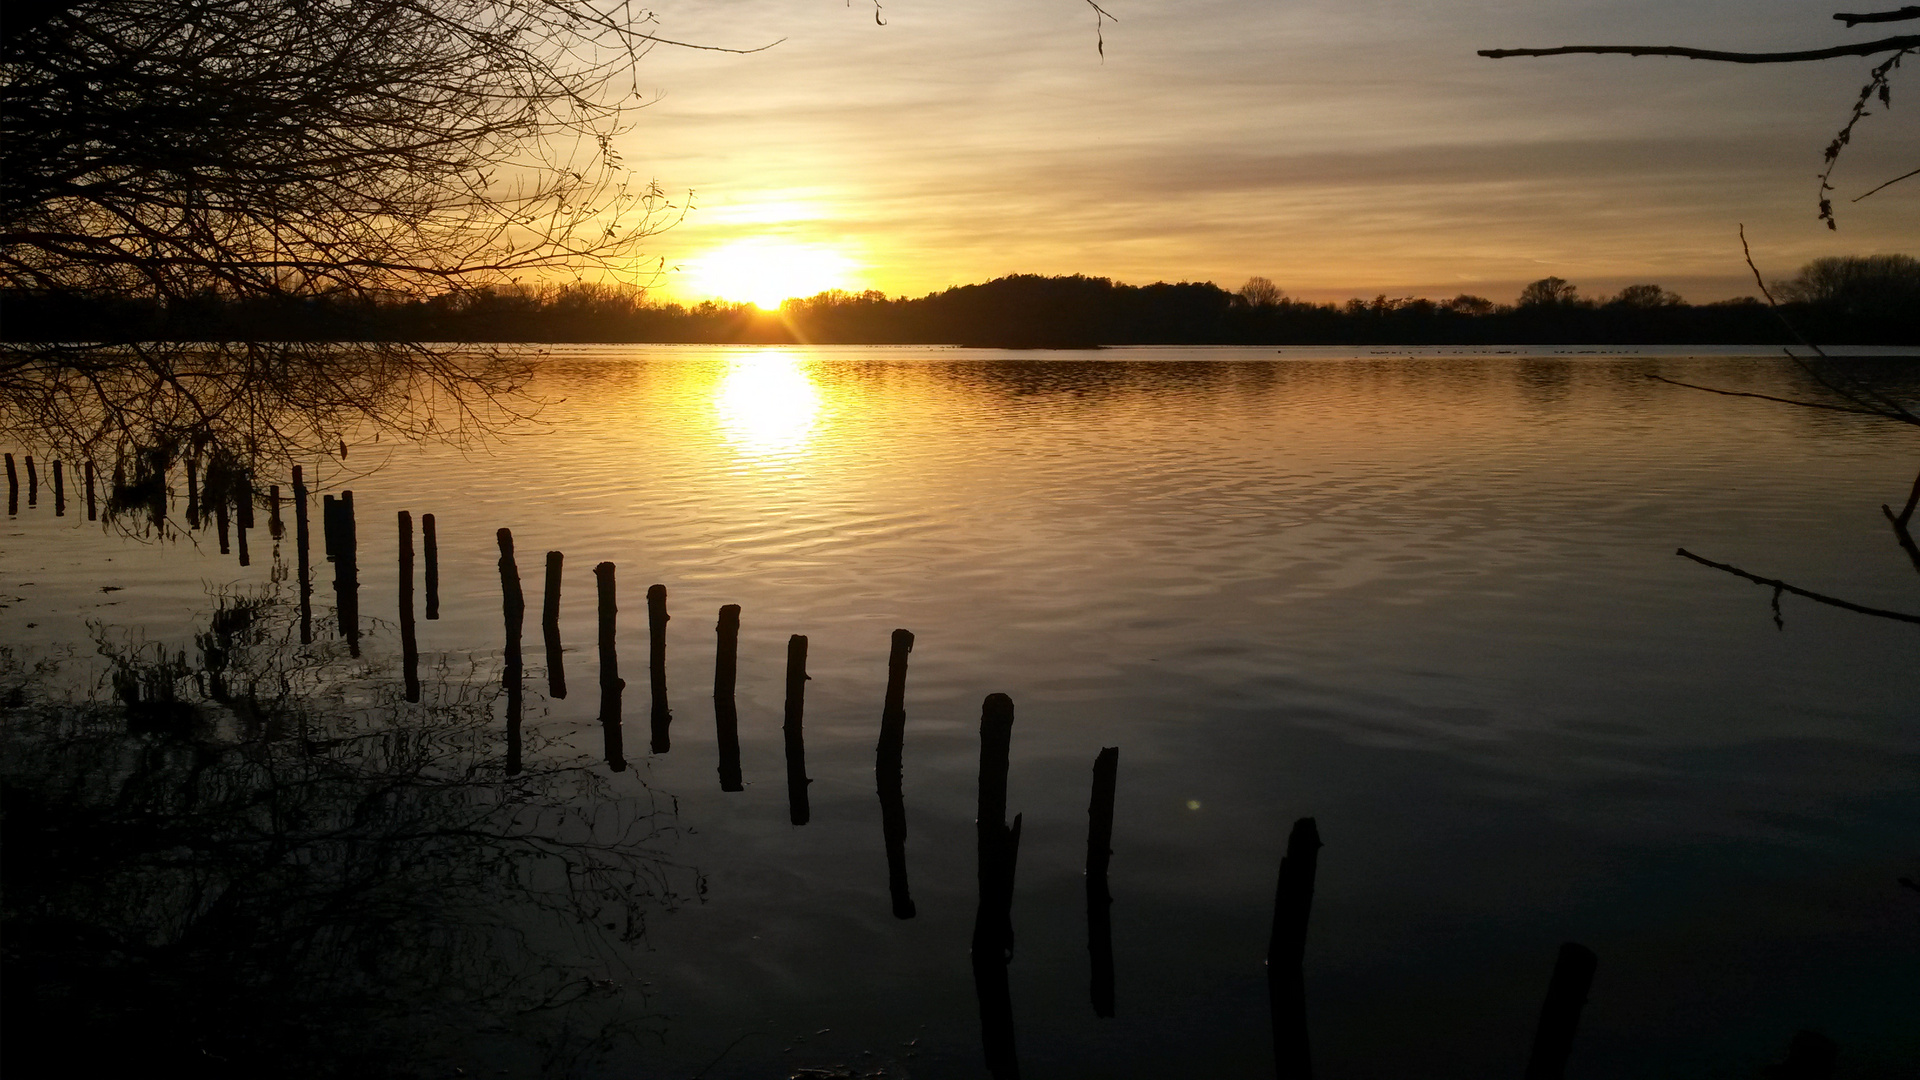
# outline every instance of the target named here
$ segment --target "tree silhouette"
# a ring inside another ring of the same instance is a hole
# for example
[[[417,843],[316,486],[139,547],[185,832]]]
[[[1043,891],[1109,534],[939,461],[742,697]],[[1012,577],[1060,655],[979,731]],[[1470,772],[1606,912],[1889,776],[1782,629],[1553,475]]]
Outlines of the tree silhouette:
[[[520,382],[497,358],[395,345],[344,350],[280,343],[219,344],[228,334],[216,324],[197,347],[154,344],[190,314],[238,301],[297,309],[303,302],[470,290],[555,271],[628,273],[639,241],[680,211],[653,186],[630,181],[613,146],[637,103],[625,79],[659,38],[644,12],[591,0],[36,0],[11,6],[0,39],[0,289],[13,296],[136,297],[139,317],[89,328],[85,343],[0,350],[0,428],[34,442],[49,438],[72,446],[218,440],[250,453],[330,445],[368,423],[409,436],[443,430],[472,403],[499,404]]]
[[[1567,307],[1578,303],[1576,286],[1557,276],[1550,276],[1531,283],[1524,287],[1518,298],[1519,307]]]
[[[1261,308],[1269,308],[1277,306],[1286,298],[1284,291],[1271,280],[1263,276],[1255,276],[1249,278],[1239,291],[1238,295],[1252,307]]]

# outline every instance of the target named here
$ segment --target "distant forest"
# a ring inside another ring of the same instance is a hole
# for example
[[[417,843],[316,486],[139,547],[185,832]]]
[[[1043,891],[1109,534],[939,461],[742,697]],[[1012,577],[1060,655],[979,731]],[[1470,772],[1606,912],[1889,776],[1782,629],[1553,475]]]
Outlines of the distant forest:
[[[1920,261],[1898,255],[1820,259],[1771,289],[1782,304],[1778,315],[1755,297],[1696,306],[1655,284],[1633,285],[1616,295],[1591,300],[1557,276],[1532,283],[1511,306],[1468,294],[1445,300],[1380,296],[1333,305],[1295,301],[1261,277],[1234,293],[1211,283],[1128,285],[1097,277],[1016,275],[913,298],[835,291],[788,301],[775,313],[745,304],[707,302],[691,306],[651,302],[643,291],[598,284],[470,289],[427,298],[336,297],[232,299],[213,294],[161,303],[133,298],[24,293],[0,294],[0,336],[12,341],[167,340],[180,341],[338,341],[936,344],[1014,348],[1078,348],[1111,345],[1160,344],[1792,344],[1795,331],[1814,343],[1920,345]]]

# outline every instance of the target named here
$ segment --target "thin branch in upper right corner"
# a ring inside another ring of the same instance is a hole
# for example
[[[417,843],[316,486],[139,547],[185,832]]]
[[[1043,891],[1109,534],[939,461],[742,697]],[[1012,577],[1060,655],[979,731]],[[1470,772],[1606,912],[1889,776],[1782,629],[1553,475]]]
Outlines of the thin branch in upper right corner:
[[[1834,190],[1829,180],[1844,147],[1849,144],[1854,127],[1869,114],[1868,105],[1877,97],[1883,108],[1890,108],[1890,72],[1899,67],[1901,59],[1914,49],[1910,46],[1900,50],[1873,68],[1868,82],[1861,90],[1853,105],[1849,118],[1824,151],[1825,167],[1820,176],[1819,203],[1819,218],[1826,223],[1830,230],[1838,230],[1828,193]]]

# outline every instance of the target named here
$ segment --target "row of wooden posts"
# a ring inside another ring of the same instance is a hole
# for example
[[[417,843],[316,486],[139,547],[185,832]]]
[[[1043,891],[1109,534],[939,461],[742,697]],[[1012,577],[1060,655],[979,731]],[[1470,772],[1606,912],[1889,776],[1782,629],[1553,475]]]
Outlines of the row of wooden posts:
[[[978,899],[970,949],[987,1066],[995,1080],[1019,1077],[1008,972],[1014,941],[1012,902],[1022,817],[1007,821],[1007,784],[1015,706],[1007,695],[995,693],[983,701],[976,826]],[[1309,1080],[1313,1073],[1305,1010],[1304,955],[1320,840],[1314,818],[1301,818],[1292,828],[1277,879],[1267,962],[1275,1070],[1280,1080]],[[905,678],[915,635],[899,628],[892,635],[875,768],[893,914],[904,920],[916,915],[906,871],[903,775]],[[1085,871],[1091,1002],[1098,1017],[1116,1015],[1109,882],[1119,748],[1107,746],[1094,760]],[[1596,956],[1582,945],[1566,943],[1557,958],[1525,1073],[1526,1080],[1553,1080],[1563,1073],[1595,969]],[[497,530],[505,637],[503,680],[507,703],[507,774],[521,773],[524,598],[510,529]],[[595,565],[600,712],[606,762],[613,771],[623,771],[622,693],[615,640],[617,608],[615,563]],[[742,791],[736,691],[740,606],[730,603],[719,608],[713,693],[722,791]],[[336,608],[342,633],[358,656],[358,549],[353,492],[322,496],[324,556],[335,565]],[[796,633],[788,641],[783,722],[790,822],[801,827],[810,819],[803,730],[808,638]],[[666,588],[656,583],[647,589],[652,752],[669,751],[671,719],[665,676]],[[402,667],[406,701],[420,700],[414,601],[415,550],[412,514],[397,512]],[[563,553],[546,553],[542,621],[550,697],[567,697],[558,626]],[[292,470],[301,642],[312,642],[309,497],[299,465]],[[437,538],[433,514],[422,514],[421,522],[427,619],[439,616]],[[245,531],[253,526],[251,498],[238,499],[241,560],[246,561]],[[53,462],[56,514],[64,513],[63,465]],[[18,486],[13,456],[6,455],[11,513],[16,510]],[[94,472],[90,462],[85,469],[89,520],[96,519]],[[281,536],[279,488],[269,494],[273,535]],[[38,476],[30,456],[26,459],[30,507],[37,496]],[[213,506],[226,553],[226,499]],[[1801,1039],[1789,1061],[1825,1052]]]
[[[10,516],[18,514],[20,498],[20,476],[14,455],[8,452],[4,456],[8,488],[8,512]],[[64,463],[56,458],[50,462],[56,516],[66,516],[65,474]],[[95,471],[91,460],[83,465],[88,520],[98,520]],[[24,468],[27,480],[27,504],[30,508],[37,506],[40,481],[35,461],[32,455],[24,455]]]

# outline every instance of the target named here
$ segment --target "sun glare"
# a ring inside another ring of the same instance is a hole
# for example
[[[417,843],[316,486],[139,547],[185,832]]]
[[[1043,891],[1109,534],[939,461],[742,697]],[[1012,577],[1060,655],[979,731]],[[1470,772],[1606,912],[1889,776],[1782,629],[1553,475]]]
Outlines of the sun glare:
[[[764,309],[773,310],[790,297],[808,297],[827,290],[846,287],[854,263],[831,248],[776,240],[744,240],[713,249],[689,262],[691,293],[753,303]]]
[[[820,394],[800,357],[781,351],[767,351],[740,356],[731,361],[715,392],[714,405],[724,435],[740,451],[750,457],[776,457],[790,455],[802,449],[812,436],[821,407]]]

